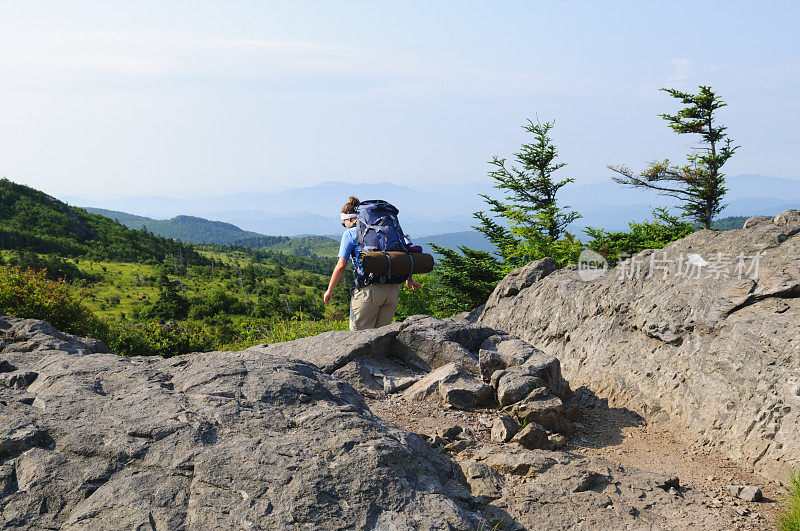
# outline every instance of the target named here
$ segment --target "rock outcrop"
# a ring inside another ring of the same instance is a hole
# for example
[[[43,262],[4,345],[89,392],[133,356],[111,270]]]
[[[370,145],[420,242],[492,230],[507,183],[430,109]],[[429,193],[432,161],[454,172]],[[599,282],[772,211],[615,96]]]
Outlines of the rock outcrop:
[[[457,365],[452,359],[454,345],[434,346],[443,337],[465,349],[481,374],[487,372],[480,362],[482,350],[503,353],[506,366],[493,372],[509,374],[514,367],[526,367],[536,394],[560,401],[569,388],[561,376],[557,360],[506,334],[458,320],[438,321],[429,333],[414,327],[423,317],[375,331],[327,334],[298,341],[231,352],[198,353],[166,359],[117,356],[97,342],[59,333],[40,321],[0,318],[0,528],[114,529],[480,529],[502,523],[505,529],[721,526],[716,514],[700,503],[699,492],[681,488],[676,480],[562,452],[526,448],[516,442],[490,443],[471,440],[469,430],[442,426],[437,437],[449,454],[420,436],[375,417],[354,387],[333,375],[339,373],[370,393],[403,401],[405,379],[421,382],[429,375],[420,364],[446,372]],[[484,393],[498,389],[462,366],[456,374],[482,384]],[[531,427],[518,442],[534,446]],[[511,405],[537,402],[529,395]],[[430,344],[416,336],[431,333]]]
[[[559,360],[542,352],[516,337],[487,326],[474,324],[458,318],[441,320],[421,315],[378,329],[358,332],[334,331],[286,343],[254,347],[248,350],[265,356],[304,360],[313,363],[325,372],[345,380],[363,395],[378,398],[401,391],[408,399],[440,401],[445,406],[462,409],[493,405],[498,402],[510,412],[525,420],[525,410],[547,411],[553,421],[545,420],[545,414],[539,415],[548,429],[563,430],[563,403],[570,395],[569,383],[562,377]]]
[[[310,363],[260,355],[251,351],[197,354],[173,358],[126,358],[111,354],[94,354],[96,344],[56,333],[47,338],[41,322],[17,321],[10,328],[21,341],[7,333],[2,355],[3,384],[0,391],[0,527],[120,529],[237,528],[268,529],[324,525],[329,528],[468,528],[478,526],[476,516],[462,501],[470,496],[458,468],[422,439],[373,417],[362,399],[348,384],[324,373]]]
[[[477,323],[507,331],[560,360],[566,377],[574,387],[583,385],[650,418],[669,418],[697,443],[718,448],[771,477],[783,477],[786,468],[800,463],[800,210],[783,212],[773,219],[751,218],[744,229],[721,232],[701,230],[660,250],[647,250],[619,263],[615,269],[597,272],[573,266],[556,271],[550,258],[534,262],[510,274],[496,287]]]

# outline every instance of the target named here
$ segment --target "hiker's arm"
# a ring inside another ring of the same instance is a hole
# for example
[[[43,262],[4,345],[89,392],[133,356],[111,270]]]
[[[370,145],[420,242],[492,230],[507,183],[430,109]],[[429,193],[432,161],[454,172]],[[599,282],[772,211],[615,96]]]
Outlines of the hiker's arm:
[[[340,257],[332,273],[328,288],[324,295],[324,303],[327,305],[330,301],[332,296],[333,290],[340,280],[346,268],[347,264],[347,259]]]
[[[412,276],[409,276],[409,277],[406,282],[406,286],[413,291],[420,288],[420,284],[415,281],[414,281]]]

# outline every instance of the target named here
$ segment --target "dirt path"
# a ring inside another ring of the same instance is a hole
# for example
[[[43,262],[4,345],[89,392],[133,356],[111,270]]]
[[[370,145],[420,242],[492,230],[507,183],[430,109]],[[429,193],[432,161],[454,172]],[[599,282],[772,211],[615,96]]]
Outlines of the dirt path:
[[[781,491],[780,487],[746,470],[718,453],[686,444],[679,436],[661,427],[648,424],[630,410],[608,407],[601,401],[593,407],[582,407],[582,420],[576,433],[570,437],[565,451],[581,455],[602,457],[626,467],[634,467],[657,473],[676,475],[680,480],[682,487],[693,489],[703,494],[703,504],[719,511],[727,529],[744,529],[775,530],[774,523]],[[473,438],[483,442],[489,442],[492,421],[501,414],[498,410],[490,409],[469,412],[445,409],[438,405],[425,402],[409,402],[397,397],[378,400],[368,400],[369,406],[375,414],[410,431],[427,436],[435,435],[437,429],[456,425],[469,429]],[[757,503],[739,500],[727,490],[729,485],[756,485],[762,490],[765,500]]]
[[[688,444],[680,436],[660,426],[646,423],[637,415],[629,410],[618,408],[609,408],[604,406],[583,409],[583,427],[570,439],[566,450],[582,455],[603,457],[624,466],[634,467],[658,473],[673,474],[679,477],[682,486],[697,490],[705,495],[705,504],[722,512],[733,529],[775,529],[774,522],[781,490],[779,486],[752,472],[716,452]],[[762,491],[765,500],[759,502],[746,502],[738,499],[727,490],[729,485],[757,485]]]

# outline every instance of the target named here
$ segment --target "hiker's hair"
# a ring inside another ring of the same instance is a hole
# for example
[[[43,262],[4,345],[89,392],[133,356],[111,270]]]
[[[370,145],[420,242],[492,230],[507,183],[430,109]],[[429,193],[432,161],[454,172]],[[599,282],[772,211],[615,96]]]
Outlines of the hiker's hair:
[[[361,202],[354,196],[350,196],[348,201],[342,208],[341,212],[345,214],[356,214],[356,209]]]

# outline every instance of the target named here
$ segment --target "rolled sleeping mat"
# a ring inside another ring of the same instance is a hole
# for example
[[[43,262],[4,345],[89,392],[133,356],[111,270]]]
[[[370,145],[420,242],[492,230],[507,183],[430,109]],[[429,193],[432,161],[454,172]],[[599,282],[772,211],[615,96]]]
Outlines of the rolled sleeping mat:
[[[391,275],[405,275],[429,273],[434,269],[434,259],[432,255],[425,253],[410,253],[391,251],[385,254],[381,252],[368,252],[359,254],[365,271],[372,274],[381,275],[388,273],[388,263],[386,254],[388,254],[391,264]]]

